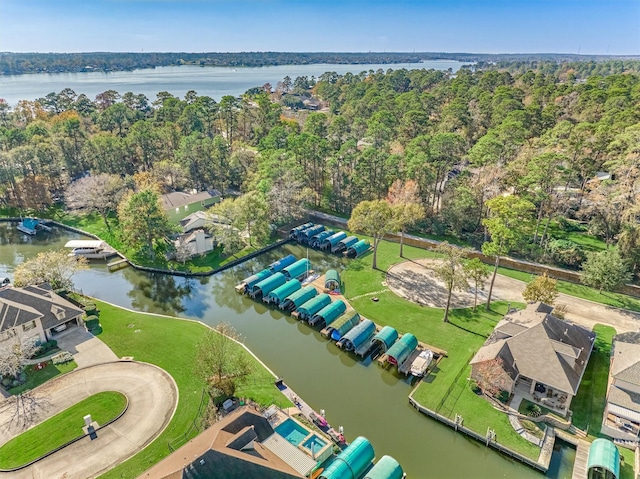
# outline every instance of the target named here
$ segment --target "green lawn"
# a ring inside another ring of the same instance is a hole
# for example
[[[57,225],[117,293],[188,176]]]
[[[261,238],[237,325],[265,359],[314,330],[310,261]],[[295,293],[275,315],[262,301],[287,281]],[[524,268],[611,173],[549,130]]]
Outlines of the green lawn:
[[[602,240],[588,233],[586,225],[582,225],[572,221],[572,224],[576,225],[576,230],[572,231],[563,230],[558,222],[559,221],[551,221],[546,235],[555,239],[568,240],[580,245],[585,251],[601,251],[606,249],[606,243]]]
[[[590,436],[597,437],[600,432],[604,410],[610,361],[610,355],[613,337],[616,333],[613,327],[601,325],[595,325],[594,330],[597,336],[591,355],[577,394],[571,403],[570,407],[573,412],[573,424],[580,429],[587,430]]]
[[[619,446],[618,449],[620,453],[623,458],[624,462],[620,469],[620,479],[635,479],[634,466],[635,456],[635,452],[631,450]]]
[[[93,420],[102,425],[118,416],[125,408],[127,401],[125,396],[119,392],[107,391],[90,396],[58,414],[21,434],[0,447],[0,468],[6,469],[20,466],[28,463],[61,446],[74,439],[83,435],[82,428],[84,424],[83,417],[90,413]]]
[[[454,418],[456,413],[463,414],[466,426],[484,435],[489,425],[496,431],[498,441],[532,458],[538,458],[539,449],[521,438],[513,429],[504,414],[495,410],[488,402],[473,393],[468,386],[469,369],[468,362],[506,312],[507,304],[503,302],[495,302],[488,313],[482,304],[474,313],[472,308],[451,310],[450,323],[443,323],[443,309],[420,306],[399,297],[389,291],[384,291],[385,272],[390,265],[405,260],[399,257],[399,244],[381,241],[378,251],[378,270],[371,270],[372,252],[351,262],[341,275],[345,286],[345,295],[358,312],[380,325],[391,325],[401,333],[411,332],[421,341],[446,350],[449,356],[441,360],[418,389],[414,397],[422,404],[431,409],[438,409],[441,414]],[[432,251],[405,246],[404,255],[408,260],[436,256]],[[374,293],[380,300],[372,302],[370,293]]]
[[[15,388],[9,389],[9,393],[16,395],[28,390],[32,389],[46,382],[56,376],[73,370],[78,367],[74,360],[64,364],[54,365],[51,360],[47,360],[45,368],[38,370],[34,366],[27,366],[24,371],[27,377],[27,381],[23,384]]]
[[[179,390],[179,403],[174,417],[163,433],[143,451],[105,474],[105,478],[135,477],[169,454],[168,441],[176,447],[190,439],[183,436],[190,431],[199,409],[204,383],[194,372],[196,368],[196,351],[195,346],[203,335],[206,327],[198,323],[171,318],[153,316],[129,311],[97,301],[103,331],[100,337],[119,357],[132,356],[137,360],[152,363],[162,368],[170,374],[176,382]],[[252,377],[238,390],[237,394],[250,398],[263,405],[267,405],[280,395],[274,385],[273,376],[251,357],[255,367]],[[280,400],[280,405],[286,407],[292,405],[283,396]],[[197,433],[193,430],[191,437]]]

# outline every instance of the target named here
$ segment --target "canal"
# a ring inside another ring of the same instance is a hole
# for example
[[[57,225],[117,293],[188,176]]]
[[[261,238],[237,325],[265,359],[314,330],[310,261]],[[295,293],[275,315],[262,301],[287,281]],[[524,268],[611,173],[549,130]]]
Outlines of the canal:
[[[287,245],[213,277],[189,279],[165,275],[150,275],[128,268],[110,274],[104,263],[93,263],[89,270],[78,273],[74,279],[76,288],[85,294],[133,309],[196,319],[211,325],[224,321],[231,323],[243,337],[247,346],[316,410],[325,409],[328,421],[335,427],[343,425],[348,441],[362,434],[372,442],[378,458],[385,454],[392,455],[401,463],[409,478],[538,478],[542,475],[418,413],[408,405],[407,397],[412,387],[408,381],[367,362],[357,362],[307,326],[244,296],[236,294],[233,288],[239,281],[273,261],[289,253],[303,258],[308,252],[297,245]],[[0,276],[11,273],[16,265],[42,251],[62,247],[66,241],[81,236],[58,229],[34,238],[15,231],[15,225],[0,222]],[[559,478],[571,477],[570,451],[564,446],[555,451],[548,477]],[[309,258],[316,271],[345,267],[346,260],[309,250]]]

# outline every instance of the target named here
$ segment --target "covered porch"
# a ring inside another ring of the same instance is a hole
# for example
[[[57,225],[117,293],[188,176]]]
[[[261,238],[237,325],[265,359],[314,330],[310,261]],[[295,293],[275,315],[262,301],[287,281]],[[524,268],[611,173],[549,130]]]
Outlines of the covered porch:
[[[563,417],[567,416],[573,395],[530,378],[523,376],[519,376],[515,383],[513,393],[518,395],[530,401],[553,411],[557,414]]]

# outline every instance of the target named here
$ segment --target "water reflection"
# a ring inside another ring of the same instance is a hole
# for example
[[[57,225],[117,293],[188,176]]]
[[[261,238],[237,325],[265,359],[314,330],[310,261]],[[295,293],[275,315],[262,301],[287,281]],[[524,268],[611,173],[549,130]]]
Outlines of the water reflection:
[[[90,270],[79,273],[74,279],[77,288],[85,293],[116,304],[145,311],[190,317],[212,325],[226,320],[236,328],[249,348],[315,409],[326,409],[329,421],[335,426],[344,425],[348,440],[362,434],[371,441],[379,458],[385,453],[394,456],[411,478],[480,478],[511,477],[525,479],[542,477],[538,473],[495,452],[421,415],[408,405],[407,397],[411,390],[410,381],[378,366],[369,360],[362,362],[343,352],[307,325],[234,291],[235,284],[274,261],[290,253],[299,258],[307,256],[306,249],[295,246],[287,246],[210,278],[187,279],[178,277],[144,274],[129,268],[111,274],[104,264],[93,264]],[[0,238],[16,239],[16,243],[9,243],[0,247],[0,270],[11,270],[24,257],[28,258],[45,249],[60,248],[68,239],[80,237],[65,233],[53,236],[50,242],[37,238],[21,243],[16,232],[0,224]],[[308,254],[313,268],[319,271],[343,267],[347,260],[309,250]],[[565,477],[557,471],[548,477]]]

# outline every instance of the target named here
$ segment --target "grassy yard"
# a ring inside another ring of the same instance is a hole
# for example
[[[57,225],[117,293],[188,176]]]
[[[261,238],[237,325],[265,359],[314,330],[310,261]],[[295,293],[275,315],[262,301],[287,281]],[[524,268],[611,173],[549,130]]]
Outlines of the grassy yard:
[[[78,367],[74,360],[64,364],[54,365],[51,360],[43,362],[47,365],[42,369],[37,370],[35,365],[26,366],[25,373],[28,380],[23,384],[15,388],[9,389],[9,393],[16,395],[36,387],[46,382],[56,376],[73,370]]]
[[[103,331],[100,337],[118,356],[132,356],[137,360],[154,364],[166,370],[175,380],[179,389],[179,403],[175,414],[171,422],[162,434],[144,450],[102,476],[106,478],[135,477],[170,453],[167,443],[177,446],[186,441],[185,434],[190,429],[199,409],[204,382],[194,373],[196,366],[196,351],[195,346],[203,335],[206,327],[198,323],[132,312],[97,301]],[[269,405],[274,397],[275,386],[272,375],[251,357],[254,362],[254,374],[239,390],[238,394],[250,398],[263,405]],[[282,397],[281,406],[292,405]]]
[[[104,424],[118,416],[124,410],[127,401],[125,396],[119,392],[107,391],[90,396],[38,425],[28,430],[0,447],[0,468],[11,468],[26,464],[84,434],[82,428],[84,424],[83,417],[89,413],[98,424]]]
[[[635,479],[634,467],[635,455],[634,451],[627,449],[623,447],[617,447],[624,461],[620,469],[620,479]]]
[[[604,409],[610,361],[610,353],[612,345],[612,338],[616,333],[614,328],[602,325],[595,325],[594,330],[597,336],[589,361],[577,394],[570,406],[573,413],[573,424],[580,429],[587,430],[590,436],[597,437],[600,431]]]
[[[371,270],[372,253],[352,261],[342,274],[346,296],[357,311],[378,324],[392,326],[402,333],[411,332],[421,341],[446,350],[449,356],[442,359],[416,392],[415,398],[422,404],[452,418],[458,413],[464,416],[466,426],[484,435],[488,426],[494,429],[500,442],[532,458],[537,458],[539,449],[521,438],[513,429],[504,414],[495,410],[489,403],[472,392],[468,385],[469,369],[467,364],[507,310],[507,303],[495,302],[488,313],[482,304],[474,312],[472,308],[451,310],[450,323],[443,323],[443,309],[420,306],[401,298],[389,291],[384,291],[385,272],[392,264],[405,260],[399,257],[399,244],[381,241],[378,251],[378,270]],[[404,255],[408,260],[436,256],[433,252],[405,246]],[[371,292],[380,299],[376,302],[371,301]]]

